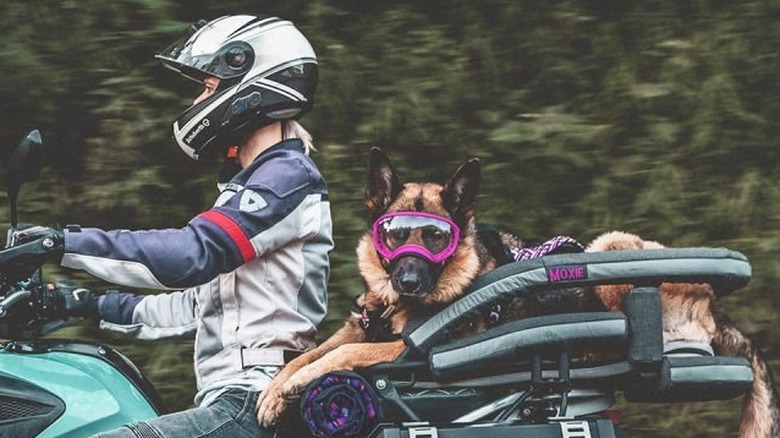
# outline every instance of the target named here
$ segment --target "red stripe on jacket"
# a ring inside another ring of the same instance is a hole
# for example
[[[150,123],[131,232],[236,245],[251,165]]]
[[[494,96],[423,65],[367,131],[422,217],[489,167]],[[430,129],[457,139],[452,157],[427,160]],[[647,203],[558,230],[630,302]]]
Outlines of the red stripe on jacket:
[[[247,235],[235,220],[224,214],[214,210],[210,210],[199,215],[203,218],[215,224],[224,230],[234,242],[238,248],[245,262],[247,262],[255,258],[256,254],[253,246]]]

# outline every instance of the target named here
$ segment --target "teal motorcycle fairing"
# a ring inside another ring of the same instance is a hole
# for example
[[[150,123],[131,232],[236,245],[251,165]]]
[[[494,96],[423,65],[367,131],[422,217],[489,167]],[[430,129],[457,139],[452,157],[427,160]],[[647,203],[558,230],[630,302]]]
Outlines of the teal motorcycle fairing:
[[[17,342],[6,343],[0,350],[0,412],[0,435],[6,436],[5,431],[24,432],[25,436],[36,435],[41,438],[87,436],[132,422],[159,416],[165,409],[161,401],[148,382],[132,363],[119,353],[107,347],[93,344],[51,341]]]

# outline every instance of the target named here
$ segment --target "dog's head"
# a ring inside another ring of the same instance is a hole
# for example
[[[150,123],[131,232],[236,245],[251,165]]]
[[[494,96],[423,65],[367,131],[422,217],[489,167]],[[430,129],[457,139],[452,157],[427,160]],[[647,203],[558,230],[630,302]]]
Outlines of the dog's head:
[[[480,161],[474,158],[460,167],[446,184],[428,183],[402,183],[390,159],[378,147],[370,150],[366,196],[366,206],[371,229],[358,246],[359,267],[371,294],[385,305],[394,304],[400,300],[416,301],[421,304],[446,303],[458,297],[482,268],[476,246],[475,207],[480,177]]]

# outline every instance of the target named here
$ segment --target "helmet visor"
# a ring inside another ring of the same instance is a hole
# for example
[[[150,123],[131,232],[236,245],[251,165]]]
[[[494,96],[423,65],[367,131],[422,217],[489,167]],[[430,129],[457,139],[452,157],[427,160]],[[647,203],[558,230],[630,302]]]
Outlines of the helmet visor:
[[[384,258],[392,261],[403,255],[418,255],[434,263],[439,263],[449,258],[456,250],[460,235],[460,228],[449,219],[441,216],[420,212],[396,212],[384,215],[377,219],[373,225],[372,236],[374,244],[379,254]]]
[[[199,27],[195,25],[189,27],[175,42],[158,53],[155,57],[161,60],[165,66],[177,72],[190,79],[200,83],[207,77],[211,76],[223,79],[229,79],[245,74],[252,66],[254,59],[254,53],[250,45],[241,41],[226,42],[228,35],[225,28],[220,27],[218,21],[204,24]]]

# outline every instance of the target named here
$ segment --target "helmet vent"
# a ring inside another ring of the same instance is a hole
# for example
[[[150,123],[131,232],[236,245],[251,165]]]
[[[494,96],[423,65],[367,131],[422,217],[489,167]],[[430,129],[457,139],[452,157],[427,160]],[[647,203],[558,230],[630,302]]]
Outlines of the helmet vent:
[[[201,19],[196,22],[191,25],[193,26],[191,26],[193,30],[197,30],[205,26],[209,23],[209,21],[204,19]]]
[[[251,46],[244,42],[234,42],[223,49],[224,51],[224,58],[225,62],[230,69],[237,71],[248,70],[249,65],[254,59],[254,55]]]

